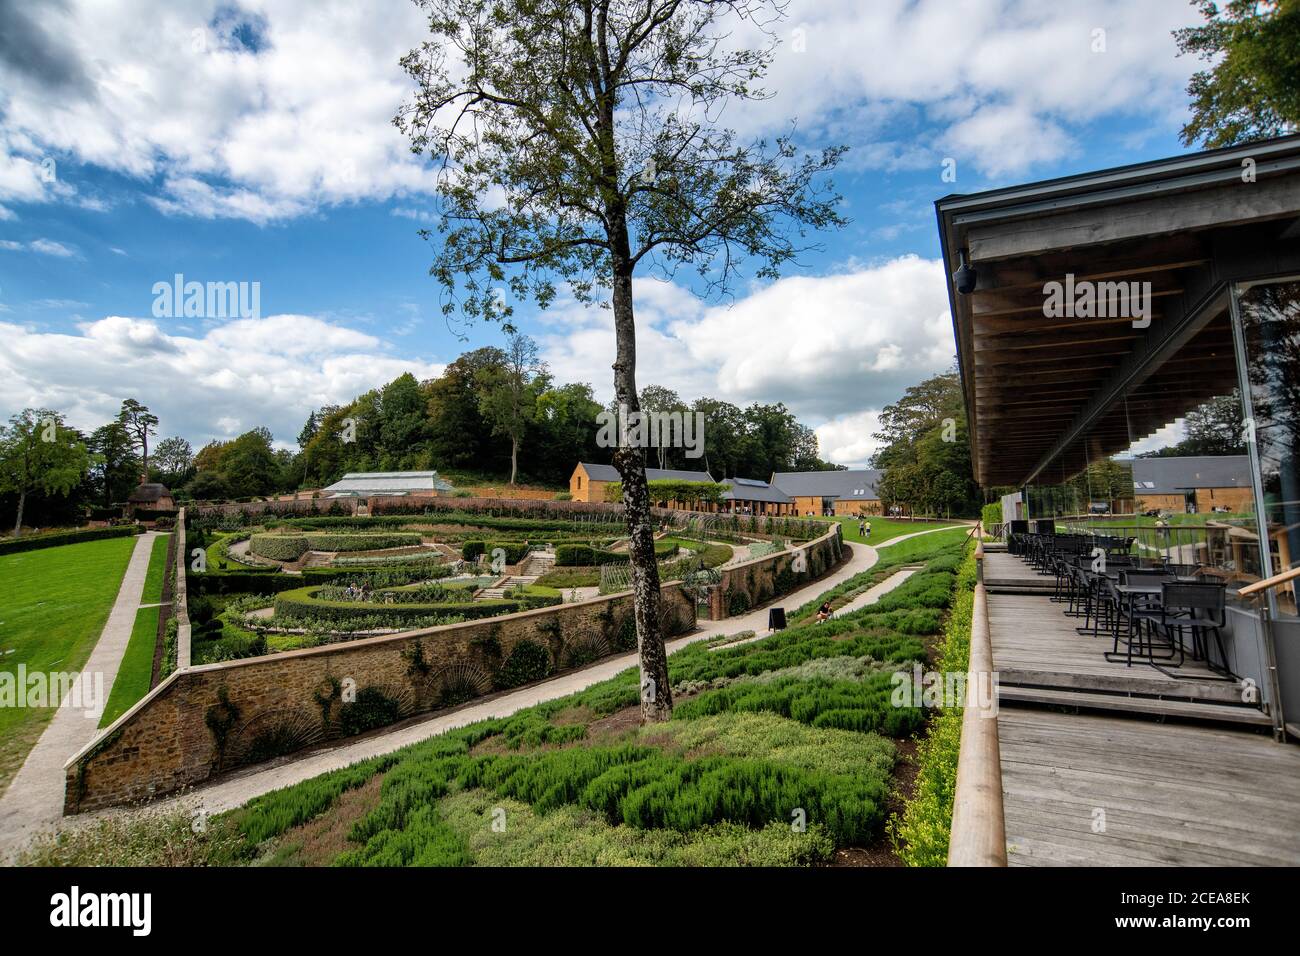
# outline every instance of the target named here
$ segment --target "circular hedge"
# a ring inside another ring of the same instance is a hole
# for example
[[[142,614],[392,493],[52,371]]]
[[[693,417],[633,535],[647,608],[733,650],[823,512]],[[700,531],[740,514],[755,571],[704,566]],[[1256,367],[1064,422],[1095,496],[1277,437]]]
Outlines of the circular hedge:
[[[310,550],[333,552],[372,551],[418,546],[422,543],[422,535],[412,532],[393,532],[374,534],[352,534],[312,533],[292,535],[264,533],[251,535],[250,550],[254,553],[273,560],[294,561]]]
[[[254,553],[273,560],[294,561],[311,549],[306,535],[253,534],[250,540],[250,550]]]

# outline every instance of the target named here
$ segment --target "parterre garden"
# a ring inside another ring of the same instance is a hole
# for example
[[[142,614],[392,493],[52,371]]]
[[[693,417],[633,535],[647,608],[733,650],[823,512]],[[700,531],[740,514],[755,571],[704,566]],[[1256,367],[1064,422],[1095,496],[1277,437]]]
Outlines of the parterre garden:
[[[300,517],[213,515],[189,520],[187,550],[202,549],[201,560],[189,563],[188,584],[193,664],[212,663],[410,629],[460,622],[573,601],[593,595],[578,589],[600,587],[602,570],[629,562],[620,513],[549,519],[471,512],[431,512],[369,516],[327,515]],[[655,545],[663,581],[677,580],[695,568],[721,566],[734,556],[732,545],[708,536],[664,532]],[[537,576],[523,581],[509,580],[535,552],[542,552]],[[718,532],[739,539],[739,529]]]
[[[913,539],[883,553],[879,565],[834,589],[834,599],[849,599],[905,564],[923,568],[875,604],[819,625],[811,613],[824,596],[793,613],[790,628],[763,639],[738,642],[735,637],[695,642],[668,659],[676,706],[671,722],[640,727],[635,668],[570,696],[524,709],[510,717],[479,722],[255,799],[193,833],[165,814],[148,824],[111,821],[35,845],[27,862],[191,863],[325,865],[815,865],[852,862],[929,863],[946,843],[944,815],[951,807],[950,716],[941,715],[915,761],[903,759],[928,716],[916,707],[895,705],[895,674],[920,661],[964,667],[961,608],[968,607],[975,573],[962,529]],[[905,784],[916,769],[916,790]]]

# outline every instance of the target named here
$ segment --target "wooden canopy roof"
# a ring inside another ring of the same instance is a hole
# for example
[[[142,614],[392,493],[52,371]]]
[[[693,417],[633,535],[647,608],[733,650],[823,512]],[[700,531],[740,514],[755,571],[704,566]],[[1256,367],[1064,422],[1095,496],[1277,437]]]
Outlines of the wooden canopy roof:
[[[1300,135],[1033,184],[937,200],[936,208],[970,428],[974,474],[983,486],[1061,482],[1090,463],[1121,451],[1213,397],[1232,390],[1237,381],[1226,287],[1235,279],[1300,273]],[[1044,309],[1046,283],[1066,283],[1067,273],[1077,282],[1150,282],[1152,308],[1149,327],[1128,318],[1049,317]],[[951,277],[963,249],[977,274],[975,291],[959,294]]]

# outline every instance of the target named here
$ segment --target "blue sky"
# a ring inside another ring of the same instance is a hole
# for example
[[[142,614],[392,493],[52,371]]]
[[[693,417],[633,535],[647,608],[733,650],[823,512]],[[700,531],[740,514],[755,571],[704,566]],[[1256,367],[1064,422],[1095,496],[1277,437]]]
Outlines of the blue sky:
[[[465,349],[503,341],[498,327],[447,326],[427,271],[433,250],[415,234],[432,209],[432,177],[388,121],[409,89],[396,59],[421,38],[421,18],[407,0],[361,5],[338,2],[54,2],[37,5],[0,0],[0,16],[13,25],[0,45],[0,415],[34,404],[60,409],[77,427],[94,428],[131,395],[154,408],[161,431],[201,443],[265,424],[287,445],[313,406],[345,400],[406,370],[427,378]],[[797,119],[799,143],[811,149],[846,142],[851,152],[835,180],[852,223],[777,282],[739,288],[732,303],[700,302],[685,283],[638,282],[639,380],[738,402],[784,401],[818,430],[823,455],[850,465],[866,460],[878,410],[910,384],[951,364],[953,349],[932,207],[935,197],[1177,154],[1192,61],[1177,57],[1170,29],[1198,21],[1185,0],[1064,4],[968,0],[928,3],[794,0],[767,85],[775,97],[727,112],[723,120],[745,137],[770,135]],[[545,315],[525,307],[518,318],[561,380],[590,382],[603,399],[611,394],[612,333],[606,312],[562,300]],[[245,320],[154,317],[152,287],[180,272],[190,281],[260,282],[260,317]],[[941,180],[944,159],[956,160],[956,183]]]

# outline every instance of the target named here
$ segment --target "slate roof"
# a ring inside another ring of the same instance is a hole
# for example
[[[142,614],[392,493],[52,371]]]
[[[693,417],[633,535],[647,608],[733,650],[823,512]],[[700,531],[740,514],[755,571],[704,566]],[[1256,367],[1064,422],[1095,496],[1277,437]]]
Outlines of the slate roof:
[[[736,478],[722,480],[732,486],[721,495],[722,500],[749,501],[754,501],[787,504],[791,502],[790,498],[778,488],[764,481],[754,479]]]
[[[714,482],[712,476],[708,472],[671,469],[646,468],[647,481],[664,480]],[[591,481],[621,481],[621,477],[614,465],[579,462]]]
[[[335,497],[393,495],[404,495],[419,491],[452,491],[454,486],[439,477],[436,471],[405,471],[401,472],[369,472],[347,473],[338,481],[321,490]]]
[[[878,469],[858,469],[854,470],[840,470],[774,473],[771,482],[790,497],[823,497],[844,500],[857,500],[870,501],[879,500],[877,486],[883,475],[883,471]]]
[[[1136,458],[1132,460],[1133,477],[1135,494],[1176,494],[1197,488],[1248,488],[1251,484],[1251,474],[1248,455],[1229,456],[1199,456]]]

